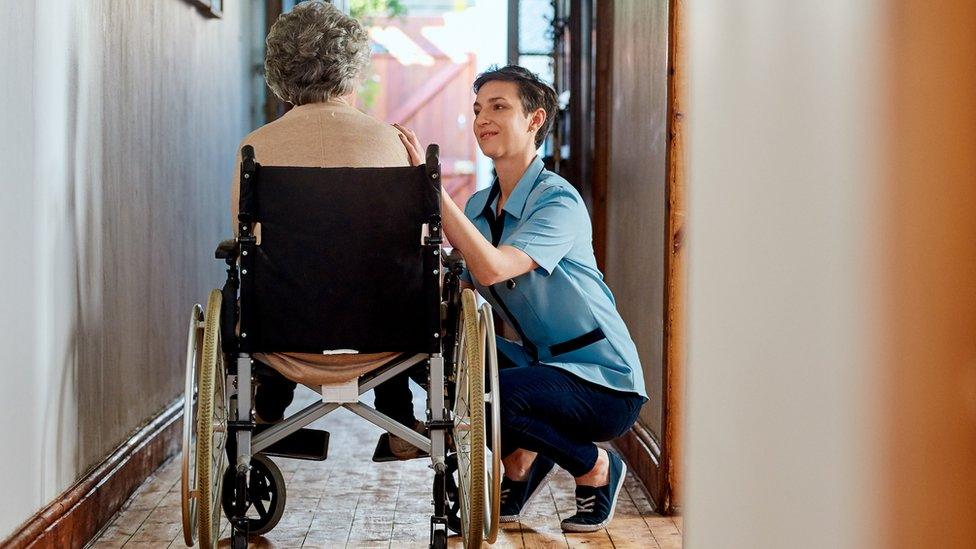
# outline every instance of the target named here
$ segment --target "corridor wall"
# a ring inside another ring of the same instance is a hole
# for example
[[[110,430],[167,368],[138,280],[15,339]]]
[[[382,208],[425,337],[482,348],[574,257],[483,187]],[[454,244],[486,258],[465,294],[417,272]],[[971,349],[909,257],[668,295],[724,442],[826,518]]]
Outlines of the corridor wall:
[[[222,19],[206,19],[189,3],[179,0],[57,0],[0,3],[0,33],[6,43],[0,50],[0,164],[5,168],[0,184],[0,251],[0,348],[4,354],[0,366],[0,432],[5,444],[0,456],[0,481],[6,492],[0,503],[0,539],[91,469],[182,392],[186,328],[191,305],[204,299],[209,288],[219,285],[222,271],[211,255],[216,242],[230,234],[227,212],[235,147],[252,126],[251,86],[254,62],[249,42],[260,2],[226,2]]]

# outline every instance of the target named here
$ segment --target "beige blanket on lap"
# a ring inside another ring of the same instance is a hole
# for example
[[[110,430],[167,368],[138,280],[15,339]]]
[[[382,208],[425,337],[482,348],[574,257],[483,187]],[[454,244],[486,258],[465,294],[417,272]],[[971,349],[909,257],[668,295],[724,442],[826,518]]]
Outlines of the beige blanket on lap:
[[[242,141],[241,146],[250,145],[254,147],[256,160],[263,165],[314,167],[388,167],[409,165],[407,154],[394,128],[373,118],[338,100],[325,103],[309,104],[295,107],[279,119],[254,131]],[[349,381],[375,369],[395,357],[398,353],[327,355],[303,353],[256,353],[254,357],[274,368],[288,378],[299,383],[317,385]],[[232,226],[236,234],[239,202],[239,180],[235,174],[231,195]],[[260,243],[260,227],[256,227],[255,233]],[[240,164],[240,152],[239,147],[236,166]]]

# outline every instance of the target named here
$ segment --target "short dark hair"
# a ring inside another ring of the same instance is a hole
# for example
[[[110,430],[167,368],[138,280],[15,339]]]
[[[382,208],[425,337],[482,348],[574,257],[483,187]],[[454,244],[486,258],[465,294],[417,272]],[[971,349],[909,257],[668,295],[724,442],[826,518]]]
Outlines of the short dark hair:
[[[516,65],[510,65],[500,68],[495,66],[480,74],[474,81],[473,89],[476,94],[484,84],[493,81],[502,81],[513,82],[517,84],[519,96],[524,110],[528,114],[541,107],[546,113],[546,119],[537,131],[535,138],[536,148],[540,147],[551,129],[553,124],[558,106],[557,96],[553,88],[542,80],[534,73],[523,67]]]

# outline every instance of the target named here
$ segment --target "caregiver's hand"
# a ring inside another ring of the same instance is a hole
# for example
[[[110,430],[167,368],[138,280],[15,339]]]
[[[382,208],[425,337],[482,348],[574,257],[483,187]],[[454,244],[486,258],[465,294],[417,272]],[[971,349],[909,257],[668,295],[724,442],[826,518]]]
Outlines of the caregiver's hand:
[[[418,166],[425,163],[424,153],[424,149],[416,135],[413,131],[394,122],[393,126],[398,130],[398,134],[407,151],[411,166]]]

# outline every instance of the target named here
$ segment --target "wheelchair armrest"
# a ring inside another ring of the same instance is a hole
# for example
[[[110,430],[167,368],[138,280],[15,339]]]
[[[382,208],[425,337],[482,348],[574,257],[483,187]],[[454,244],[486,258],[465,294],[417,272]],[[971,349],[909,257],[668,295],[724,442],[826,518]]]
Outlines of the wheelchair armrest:
[[[238,253],[238,245],[235,239],[231,239],[220,242],[215,251],[215,259],[232,260],[236,260]]]
[[[450,253],[442,254],[442,258],[443,266],[447,268],[449,272],[459,276],[465,267],[463,255],[460,250],[452,249]]]

